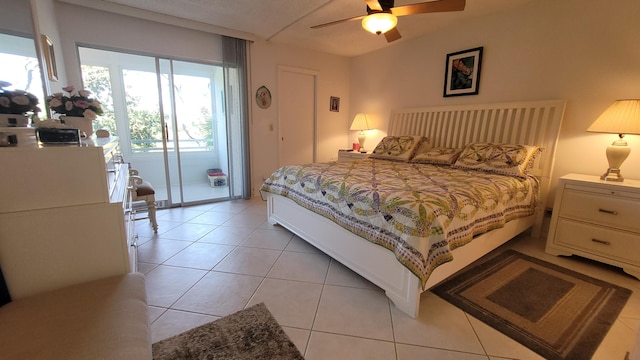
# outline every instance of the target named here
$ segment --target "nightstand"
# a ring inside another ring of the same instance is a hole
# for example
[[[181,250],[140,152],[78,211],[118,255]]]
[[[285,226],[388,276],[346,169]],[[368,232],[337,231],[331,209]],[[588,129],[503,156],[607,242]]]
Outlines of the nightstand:
[[[353,160],[365,159],[371,154],[367,153],[363,153],[355,151],[338,151],[338,162],[355,161]]]
[[[627,179],[623,182],[604,182],[597,176],[570,174],[560,178],[554,205],[545,251],[553,255],[577,255],[620,267],[627,273],[640,279],[640,203],[640,181]]]

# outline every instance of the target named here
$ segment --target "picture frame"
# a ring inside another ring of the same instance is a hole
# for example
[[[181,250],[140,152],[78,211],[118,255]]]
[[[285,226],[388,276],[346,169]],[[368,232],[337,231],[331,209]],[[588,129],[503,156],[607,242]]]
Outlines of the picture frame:
[[[339,112],[340,104],[340,98],[338,97],[331,96],[330,99],[330,111],[335,112]]]
[[[52,81],[58,81],[58,74],[56,60],[55,58],[54,45],[52,41],[48,36],[43,34],[41,36],[44,56],[45,58],[45,64],[47,71],[48,78]]]
[[[257,89],[256,94],[256,102],[258,106],[262,109],[266,109],[270,107],[272,102],[272,97],[269,89],[265,86],[262,86]]]
[[[483,47],[479,47],[447,54],[446,59],[446,64],[443,97],[470,95],[477,95],[479,92]]]

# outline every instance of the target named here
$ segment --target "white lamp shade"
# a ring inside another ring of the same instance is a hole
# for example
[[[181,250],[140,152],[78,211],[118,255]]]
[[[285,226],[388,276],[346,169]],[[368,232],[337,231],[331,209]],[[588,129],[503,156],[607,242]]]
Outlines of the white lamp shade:
[[[364,145],[366,138],[365,131],[372,129],[372,125],[368,118],[368,116],[364,113],[358,113],[354,118],[350,127],[350,130],[361,131],[358,135],[358,141],[360,145],[360,151],[362,152],[367,151],[364,149]]]
[[[613,142],[607,149],[606,153],[609,166],[606,172],[600,178],[605,181],[613,181],[620,182],[624,180],[619,169],[630,153],[630,149],[622,137],[626,134],[640,134],[640,100],[636,99],[629,100],[617,100],[605,110],[586,131],[592,132],[619,134],[619,139]]]
[[[374,34],[380,34],[385,33],[390,30],[394,28],[397,24],[397,17],[390,13],[382,12],[378,12],[369,15],[362,19],[362,27],[366,30]]]
[[[609,133],[618,134],[640,134],[640,99],[630,99],[628,100],[617,100],[605,110],[587,130],[590,132]]]
[[[354,118],[354,119],[351,124],[350,129],[351,130],[355,130],[359,131],[368,130],[372,129],[371,124],[366,114],[364,113],[358,113]]]

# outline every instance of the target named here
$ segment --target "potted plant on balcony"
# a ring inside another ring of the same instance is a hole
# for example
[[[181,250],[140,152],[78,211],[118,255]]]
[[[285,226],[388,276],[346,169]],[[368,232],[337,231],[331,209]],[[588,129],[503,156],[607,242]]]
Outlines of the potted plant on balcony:
[[[11,83],[0,81],[0,127],[13,127],[18,126],[23,127],[29,124],[29,115],[36,116],[40,110],[38,106],[39,101],[36,96],[23,90],[13,90],[5,89],[11,85]]]

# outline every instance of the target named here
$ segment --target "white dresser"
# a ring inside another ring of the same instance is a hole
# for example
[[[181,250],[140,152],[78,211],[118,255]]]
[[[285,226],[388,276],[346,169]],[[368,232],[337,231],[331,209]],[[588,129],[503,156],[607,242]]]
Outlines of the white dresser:
[[[0,148],[0,165],[2,169],[0,177],[0,263],[12,297],[17,299],[31,294],[72,284],[128,272],[135,270],[136,253],[134,224],[128,188],[128,165],[117,161],[114,155],[118,144],[116,138],[98,139],[94,137],[83,142],[82,146],[25,146]]]
[[[570,174],[560,178],[545,251],[553,255],[570,255],[574,254],[623,268],[624,271],[640,279],[640,208],[640,181],[626,179],[621,183],[601,181],[597,176]]]

